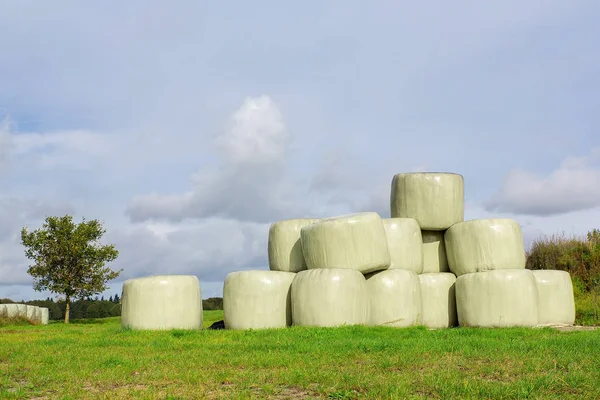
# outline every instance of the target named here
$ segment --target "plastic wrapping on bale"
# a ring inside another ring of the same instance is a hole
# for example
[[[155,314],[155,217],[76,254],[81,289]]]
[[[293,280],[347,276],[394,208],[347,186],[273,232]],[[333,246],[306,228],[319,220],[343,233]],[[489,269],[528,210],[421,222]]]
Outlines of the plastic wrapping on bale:
[[[391,207],[391,217],[412,218],[417,220],[422,230],[440,231],[448,229],[451,225],[464,220],[464,181],[462,175],[451,173],[443,173],[430,172],[426,173],[401,173],[394,176],[392,182],[390,203]]]
[[[9,316],[7,315],[8,313],[5,305],[4,304],[0,304],[0,317],[5,317]]]
[[[444,236],[445,231],[422,231],[423,255],[423,268],[422,273],[435,273],[448,272],[449,270],[445,247]]]
[[[19,317],[26,318],[27,316],[27,306],[24,304],[6,304],[7,317],[11,318],[15,318]]]
[[[39,308],[38,306],[30,305],[26,305],[26,313],[27,319],[28,319],[33,322],[39,322],[40,317],[39,312]]]
[[[487,327],[534,326],[538,324],[538,295],[535,278],[532,271],[523,269],[513,270],[496,270],[484,272],[466,274],[457,278],[455,285],[456,301],[458,318],[460,326],[481,327]]]
[[[524,269],[526,260],[524,245],[520,225],[512,219],[476,219],[455,224],[445,232],[446,253],[450,270],[457,276],[469,273],[507,269]]]
[[[290,287],[296,273],[279,271],[263,271],[255,270],[229,273],[224,281],[223,294],[224,323],[226,329],[252,329],[281,328],[291,325],[291,306]]]
[[[121,320],[122,326],[138,330],[201,329],[203,320],[201,291],[197,277],[192,275],[158,275],[154,276],[126,280],[123,285],[121,300],[122,307]]]
[[[413,271],[394,269],[375,272],[366,276],[366,282],[368,291],[370,308],[369,314],[368,325],[373,326],[379,326],[404,327],[416,325],[419,320],[421,313],[421,295],[418,275]]]
[[[43,325],[48,325],[49,321],[49,309],[44,307],[40,307],[40,323]]]
[[[420,324],[432,328],[443,328],[456,326],[458,321],[457,316],[455,290],[456,275],[450,273],[426,273],[419,275],[422,305],[422,311]]]
[[[573,289],[571,277],[569,273],[565,271],[555,270],[534,270],[532,272],[536,281],[538,296],[538,324],[542,325],[563,324],[571,325],[574,324],[576,314]]]
[[[383,220],[384,227],[386,231],[389,252],[391,261],[389,269],[400,269],[413,271],[417,273],[421,273],[423,269],[423,248],[421,230],[416,220],[411,218],[388,218]]]
[[[315,326],[326,327],[346,325],[363,325],[367,323],[369,312],[369,299],[365,277],[358,271],[350,269],[328,268],[326,269],[313,269],[297,273],[291,285],[292,319],[293,325],[304,326]]]
[[[386,233],[382,219],[377,213],[367,212],[322,219],[317,222],[301,228],[301,240],[303,252],[308,269],[327,268],[353,269],[365,273],[389,268],[391,262]]]
[[[270,269],[274,271],[297,272],[308,269],[303,255],[300,237],[300,231],[302,227],[318,221],[318,219],[313,219],[305,218],[303,219],[293,219],[280,221],[273,223],[270,227],[268,237],[268,257]]]

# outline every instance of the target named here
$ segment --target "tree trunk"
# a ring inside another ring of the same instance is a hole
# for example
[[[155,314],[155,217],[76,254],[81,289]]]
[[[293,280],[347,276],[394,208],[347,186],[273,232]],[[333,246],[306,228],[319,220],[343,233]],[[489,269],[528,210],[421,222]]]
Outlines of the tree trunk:
[[[67,324],[69,323],[70,305],[70,296],[66,296],[66,300],[65,301],[66,305],[64,323]]]

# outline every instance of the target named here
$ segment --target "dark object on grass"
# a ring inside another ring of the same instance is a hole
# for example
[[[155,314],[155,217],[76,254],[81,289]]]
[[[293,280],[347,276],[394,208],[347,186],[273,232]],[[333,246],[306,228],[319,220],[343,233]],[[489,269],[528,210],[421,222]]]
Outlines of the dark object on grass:
[[[212,324],[208,329],[225,329],[225,327],[224,320],[220,320],[222,321],[218,321]]]

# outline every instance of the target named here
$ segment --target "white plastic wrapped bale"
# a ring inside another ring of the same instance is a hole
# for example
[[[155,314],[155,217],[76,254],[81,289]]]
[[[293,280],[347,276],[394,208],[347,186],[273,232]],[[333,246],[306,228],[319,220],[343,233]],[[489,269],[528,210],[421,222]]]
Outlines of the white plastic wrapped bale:
[[[423,268],[422,273],[435,273],[448,272],[449,270],[445,247],[444,236],[445,231],[422,231],[423,261]]]
[[[123,285],[121,300],[122,307],[121,318],[121,323],[123,327],[139,330],[202,329],[203,316],[201,291],[197,277],[192,275],[158,275],[126,280]]]
[[[541,325],[574,325],[576,313],[571,275],[566,271],[552,270],[534,270],[532,272],[535,278],[538,292],[538,323]]]
[[[280,221],[273,223],[270,227],[268,237],[268,257],[270,269],[274,271],[297,272],[308,269],[303,255],[300,237],[300,231],[302,227],[318,221],[317,219],[302,218],[304,219],[293,219]]]
[[[26,305],[26,313],[27,319],[28,319],[33,322],[37,322],[39,318],[39,307],[31,305]]]
[[[413,271],[397,269],[390,269],[388,270],[375,272],[366,276],[366,281],[369,297],[370,310],[369,313],[368,325],[373,326],[379,326],[404,327],[416,325],[421,315],[421,295],[418,275]]]
[[[8,312],[7,311],[6,306],[4,304],[0,304],[0,317],[7,317]]]
[[[40,323],[43,325],[48,325],[49,321],[49,309],[44,307],[40,307]]]
[[[455,275],[459,276],[467,273],[480,272],[491,270],[512,269],[524,269],[526,260],[524,245],[520,225],[512,219],[476,219],[455,224],[445,232],[445,245],[449,268]]]
[[[532,327],[538,324],[538,297],[536,283],[532,271],[523,269],[497,270],[466,274],[457,278],[455,286],[457,311],[460,326],[479,327],[499,327],[522,326]]]
[[[426,273],[419,275],[422,306],[422,311],[420,323],[421,324],[430,328],[443,328],[456,326],[458,321],[457,316],[455,290],[456,275],[449,273]]]
[[[346,325],[363,325],[367,323],[369,314],[369,298],[365,278],[363,274],[356,270],[335,268],[325,268],[321,269],[313,269],[297,273],[291,285],[292,317],[293,325],[302,326],[315,326],[326,327]]]
[[[394,176],[392,182],[390,203],[391,207],[391,217],[410,218],[416,218],[422,230],[440,231],[448,229],[451,225],[464,220],[464,181],[462,175],[451,173],[426,172],[428,173],[401,173]]]
[[[7,316],[7,317],[12,318],[20,317],[25,318],[27,317],[27,306],[24,304],[6,304]]]
[[[301,228],[301,240],[303,252],[308,269],[327,268],[353,269],[365,273],[389,268],[391,261],[387,241],[386,231],[381,217],[376,212],[366,212],[323,219]]]
[[[416,273],[421,273],[423,269],[423,245],[422,241],[421,230],[416,220],[411,218],[385,218],[383,222],[387,237],[388,247],[390,255],[390,269],[401,269],[413,271]]]
[[[291,300],[290,287],[296,273],[280,271],[267,271],[253,270],[249,271],[234,272],[227,275],[224,283],[223,296],[224,323],[226,329],[256,329],[281,328],[291,325]]]

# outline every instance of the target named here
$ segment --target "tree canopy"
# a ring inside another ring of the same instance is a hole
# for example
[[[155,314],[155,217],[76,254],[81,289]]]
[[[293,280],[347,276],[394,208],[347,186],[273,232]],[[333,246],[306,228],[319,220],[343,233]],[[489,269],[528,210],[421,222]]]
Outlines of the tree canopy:
[[[47,217],[42,227],[31,232],[24,227],[21,232],[21,241],[25,248],[25,254],[33,263],[27,271],[34,279],[33,287],[37,291],[47,290],[54,293],[63,294],[66,302],[65,323],[69,323],[69,305],[72,298],[85,298],[104,291],[108,288],[107,282],[118,277],[122,270],[114,271],[104,265],[117,259],[119,253],[114,245],[101,245],[100,240],[106,231],[98,220],[84,220],[78,224],[74,223],[72,215],[66,215],[61,217]]]

